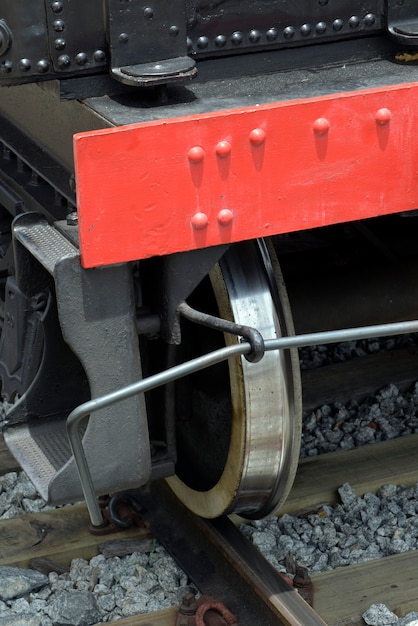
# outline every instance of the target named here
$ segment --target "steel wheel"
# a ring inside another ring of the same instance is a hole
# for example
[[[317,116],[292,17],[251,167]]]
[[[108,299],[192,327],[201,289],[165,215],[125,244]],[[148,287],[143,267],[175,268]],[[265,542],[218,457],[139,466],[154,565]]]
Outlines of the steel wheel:
[[[168,479],[169,485],[186,506],[200,516],[212,518],[233,512],[250,519],[264,517],[277,509],[286,497],[293,482],[299,456],[301,423],[301,389],[297,352],[267,352],[259,363],[250,363],[243,357],[199,374],[194,379],[176,384],[178,462],[175,476]],[[293,329],[286,293],[276,257],[271,244],[260,241],[242,243],[232,247],[210,274],[210,284],[201,286],[196,305],[202,307],[202,299],[208,307],[208,291],[212,293],[213,312],[227,319],[257,328],[265,339],[291,334]],[[218,347],[206,329],[185,327],[183,345],[192,345],[195,351]],[[238,340],[227,334],[221,341],[229,344]]]

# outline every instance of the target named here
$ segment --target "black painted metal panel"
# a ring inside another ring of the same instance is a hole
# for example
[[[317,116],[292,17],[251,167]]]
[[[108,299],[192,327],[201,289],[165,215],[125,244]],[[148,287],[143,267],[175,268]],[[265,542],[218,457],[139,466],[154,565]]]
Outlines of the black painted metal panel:
[[[31,0],[2,0],[0,8],[0,84],[11,84],[105,72],[123,66],[135,66],[171,59],[182,59],[186,53],[197,59],[210,56],[229,55],[251,51],[298,47],[332,40],[359,37],[383,31],[387,27],[389,9],[395,21],[401,21],[401,28],[412,28],[418,19],[415,0],[405,0],[400,10],[394,0],[273,0],[170,0],[149,0],[148,4],[135,0],[95,2],[84,0],[46,0],[42,3]]]
[[[323,40],[357,36],[385,28],[383,0],[358,0],[354,1],[340,0],[316,0],[255,0],[244,2],[237,0],[222,0],[214,1],[199,0],[188,3],[188,29],[190,52],[200,55],[241,52],[256,48],[287,47],[306,44]]]

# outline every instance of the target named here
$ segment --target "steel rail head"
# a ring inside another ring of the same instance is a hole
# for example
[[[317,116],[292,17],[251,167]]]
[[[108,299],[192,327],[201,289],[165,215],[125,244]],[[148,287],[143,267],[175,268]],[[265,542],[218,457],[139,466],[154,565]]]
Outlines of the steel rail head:
[[[103,526],[103,516],[97,501],[95,490],[78,427],[80,421],[100,409],[111,405],[137,394],[147,392],[166,384],[229,359],[250,354],[253,348],[248,341],[219,349],[138,381],[120,389],[84,403],[75,408],[68,416],[66,425],[70,444],[77,468],[90,518],[93,526]],[[377,337],[400,335],[418,332],[418,320],[401,322],[314,333],[264,340],[265,351],[269,351],[304,347]]]
[[[148,525],[168,551],[173,554],[181,567],[185,569],[202,595],[223,602],[236,617],[240,626],[252,626],[260,624],[264,626],[326,626],[325,622],[303,598],[263,556],[255,545],[249,541],[227,516],[207,520],[195,515],[179,500],[164,481],[156,481],[147,490],[138,490],[138,498],[143,508],[143,516]]]

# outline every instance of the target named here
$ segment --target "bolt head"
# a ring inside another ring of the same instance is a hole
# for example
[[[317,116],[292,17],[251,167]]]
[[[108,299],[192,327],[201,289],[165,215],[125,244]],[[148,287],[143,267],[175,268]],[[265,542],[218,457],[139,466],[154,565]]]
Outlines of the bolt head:
[[[76,211],[73,211],[67,215],[66,220],[67,225],[72,226],[77,226],[78,224],[78,216]]]
[[[191,592],[185,595],[182,600],[180,608],[180,613],[184,615],[194,615],[197,610],[197,604],[195,595]],[[187,624],[187,619],[185,623]]]

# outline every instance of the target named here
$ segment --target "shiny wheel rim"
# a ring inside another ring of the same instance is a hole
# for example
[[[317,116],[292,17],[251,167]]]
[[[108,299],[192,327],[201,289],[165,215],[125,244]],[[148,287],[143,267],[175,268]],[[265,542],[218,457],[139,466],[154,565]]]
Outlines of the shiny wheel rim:
[[[267,352],[259,363],[250,363],[243,357],[231,360],[228,365],[231,406],[229,426],[224,430],[217,424],[213,429],[219,429],[219,439],[229,437],[228,445],[223,458],[217,462],[216,467],[220,466],[214,484],[196,484],[193,477],[196,464],[187,471],[187,461],[183,466],[183,470],[167,480],[172,489],[188,508],[203,517],[212,518],[233,512],[250,519],[263,517],[275,511],[285,499],[293,482],[299,456],[301,424],[301,389],[297,353],[286,351]],[[229,250],[210,274],[210,281],[220,316],[258,329],[266,339],[292,334],[293,327],[286,293],[275,253],[270,242],[258,241],[238,244]],[[225,335],[224,341],[228,344],[238,341],[236,337]],[[206,445],[204,440],[196,441],[197,447]],[[212,443],[213,455],[217,455],[216,444]],[[211,452],[205,451],[206,458],[210,460]],[[188,452],[179,448],[179,456]]]

